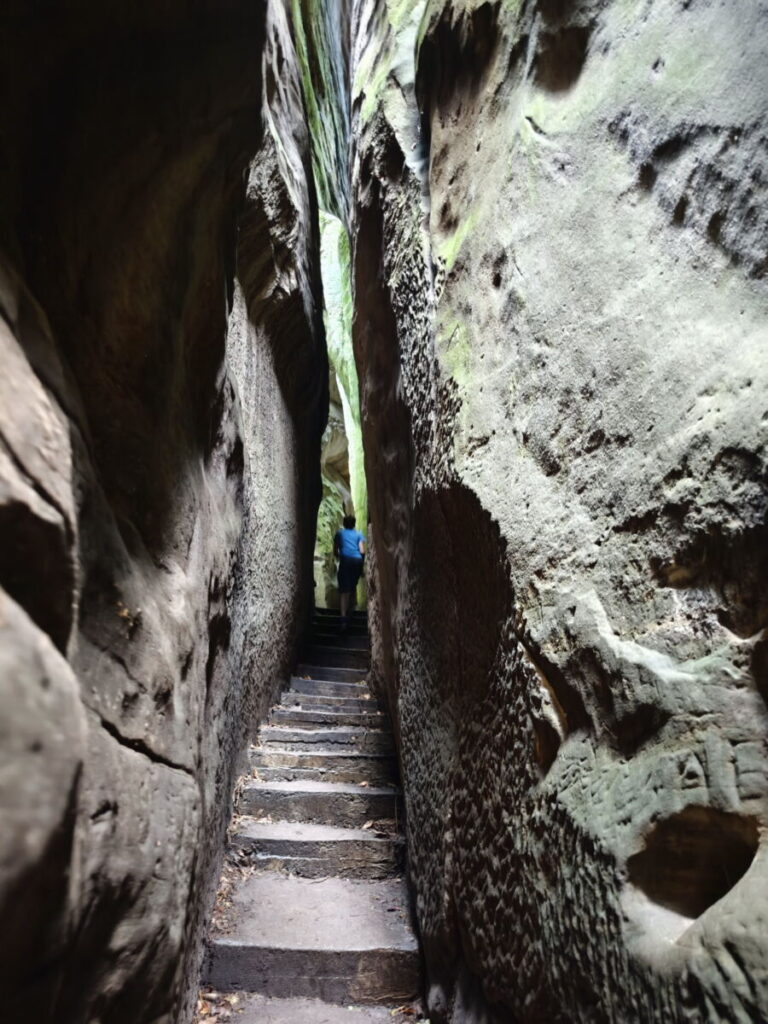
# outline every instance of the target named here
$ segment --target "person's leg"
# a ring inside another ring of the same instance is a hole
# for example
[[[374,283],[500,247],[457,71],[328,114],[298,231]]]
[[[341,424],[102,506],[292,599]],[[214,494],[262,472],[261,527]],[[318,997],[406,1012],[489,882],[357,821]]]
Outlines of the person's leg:
[[[340,625],[342,630],[345,628],[349,602],[349,590],[347,580],[347,563],[344,556],[340,556],[337,576],[340,604]]]
[[[356,608],[356,592],[359,581],[362,574],[362,561],[360,564],[355,566],[355,572],[352,580],[351,589],[348,606],[350,613]]]

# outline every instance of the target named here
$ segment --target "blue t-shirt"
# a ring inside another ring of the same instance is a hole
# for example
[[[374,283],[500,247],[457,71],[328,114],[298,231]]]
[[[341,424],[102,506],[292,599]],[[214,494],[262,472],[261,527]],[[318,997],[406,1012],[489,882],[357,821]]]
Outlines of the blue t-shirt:
[[[358,546],[361,541],[365,544],[365,537],[359,530],[342,528],[338,530],[335,536],[335,540],[338,544],[341,556],[361,560],[362,556]]]

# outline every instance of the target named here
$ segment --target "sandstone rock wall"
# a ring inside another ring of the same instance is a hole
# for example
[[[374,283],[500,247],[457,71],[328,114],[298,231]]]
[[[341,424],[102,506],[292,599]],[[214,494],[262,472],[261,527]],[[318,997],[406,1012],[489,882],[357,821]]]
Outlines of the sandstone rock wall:
[[[284,4],[170,3],[111,7],[83,2],[63,13],[11,2],[0,16],[0,44],[7,91],[0,118],[4,157],[0,171],[1,320],[0,439],[0,930],[3,1019],[71,1024],[99,1020],[113,1024],[186,1020],[237,760],[246,733],[279,688],[307,610],[319,480],[318,454],[327,400],[327,366],[320,315],[317,216],[297,62]]]
[[[755,1022],[768,1016],[766,974],[766,625],[766,418],[768,414],[766,160],[766,6],[656,0],[496,2],[356,0],[353,27],[353,244],[355,327],[376,573],[371,590],[376,672],[394,710],[405,782],[411,871],[429,978],[430,1020],[442,1022]]]
[[[350,514],[353,505],[350,488],[349,449],[340,395],[335,372],[331,366],[329,377],[330,400],[328,421],[322,440],[320,463],[321,467],[322,497],[318,511],[314,558],[314,588],[316,607],[339,608],[336,561],[333,550],[333,540],[345,514]]]

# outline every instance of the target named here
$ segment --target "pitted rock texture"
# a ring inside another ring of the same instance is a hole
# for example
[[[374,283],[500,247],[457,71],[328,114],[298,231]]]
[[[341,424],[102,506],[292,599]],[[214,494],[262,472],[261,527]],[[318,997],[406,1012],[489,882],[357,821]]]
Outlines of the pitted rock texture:
[[[320,313],[317,213],[296,55],[284,5],[172,3],[137,3],[118,12],[85,1],[64,16],[13,2],[0,15],[3,71],[13,90],[2,110],[0,330],[0,513],[4,533],[0,561],[0,807],[0,914],[3,1017],[61,1024],[100,1020],[113,1024],[187,1021],[237,764],[247,731],[271,703],[309,609],[315,516],[319,492],[318,454],[327,400],[327,366]]]
[[[410,864],[429,979],[430,1020],[441,1022],[752,1022],[768,1016],[765,831],[768,770],[766,695],[766,428],[768,404],[765,178],[768,77],[765,5],[665,0],[515,3],[357,0],[352,24],[354,338],[360,378],[373,551],[370,596],[375,676],[393,710],[405,785]]]

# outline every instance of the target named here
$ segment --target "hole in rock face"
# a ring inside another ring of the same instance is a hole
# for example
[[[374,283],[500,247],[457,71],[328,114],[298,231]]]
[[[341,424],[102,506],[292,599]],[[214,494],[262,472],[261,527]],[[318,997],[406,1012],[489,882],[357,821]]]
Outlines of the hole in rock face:
[[[645,163],[640,167],[639,176],[639,184],[642,189],[649,192],[653,187],[657,177],[657,172],[651,163]]]
[[[0,535],[4,539],[0,549],[0,583],[11,596],[43,631],[47,633],[61,651],[65,649],[72,622],[71,596],[73,585],[73,570],[64,521],[50,508],[50,519],[37,514],[25,502],[12,500],[0,506]]]
[[[678,201],[673,212],[672,219],[677,226],[682,225],[684,222],[688,204],[688,200],[686,196],[682,196]]]
[[[461,99],[476,94],[495,56],[499,42],[498,5],[485,2],[454,21],[443,15],[425,37],[420,49],[416,83],[416,91],[422,113],[429,121],[429,112],[434,109],[445,111],[457,98],[461,109]]]
[[[750,867],[758,846],[757,824],[754,818],[698,806],[689,806],[680,812],[657,823],[646,837],[644,849],[629,858],[627,865],[630,882],[654,902],[689,918],[696,918],[728,893]]]
[[[545,32],[541,34],[536,66],[536,82],[550,92],[559,92],[567,90],[573,86],[579,77],[586,61],[590,34],[587,28],[580,26],[572,26],[552,32]]]
[[[757,642],[753,650],[751,662],[752,673],[758,690],[764,700],[768,705],[768,634],[764,634],[762,638]]]
[[[544,776],[554,764],[560,745],[560,737],[552,724],[544,719],[537,719],[533,721],[534,739],[534,751],[536,760]]]

